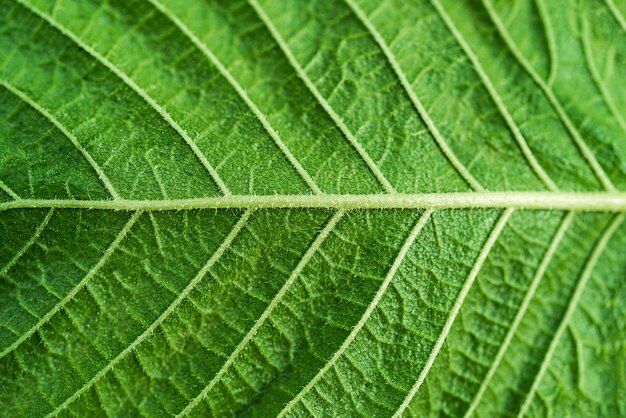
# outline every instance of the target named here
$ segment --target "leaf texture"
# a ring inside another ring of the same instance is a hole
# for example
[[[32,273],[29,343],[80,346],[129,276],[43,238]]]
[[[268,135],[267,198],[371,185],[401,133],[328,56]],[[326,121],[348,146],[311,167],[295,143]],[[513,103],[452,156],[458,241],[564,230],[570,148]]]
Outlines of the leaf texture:
[[[626,3],[622,0],[283,0],[0,0],[0,416],[299,416],[477,416],[626,416],[626,88]]]

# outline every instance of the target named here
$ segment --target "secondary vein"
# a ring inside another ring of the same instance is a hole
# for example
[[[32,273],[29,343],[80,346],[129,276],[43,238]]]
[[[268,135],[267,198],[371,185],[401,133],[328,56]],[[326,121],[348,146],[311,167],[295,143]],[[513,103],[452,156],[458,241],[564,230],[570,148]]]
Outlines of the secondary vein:
[[[455,38],[469,59],[487,90],[494,103],[510,129],[528,163],[536,174],[547,187],[550,191],[558,191],[558,188],[554,182],[540,164],[533,153],[519,127],[508,110],[503,99],[498,92],[469,44],[439,1],[437,0],[432,0],[433,5],[449,30]]]
[[[18,194],[13,191],[10,187],[0,180],[0,189],[2,190],[15,200],[20,200],[21,198]]]
[[[456,300],[438,338],[417,380],[396,412],[394,413],[393,418],[400,418],[424,382],[445,342],[459,313],[468,294],[491,250],[507,223],[514,210],[508,208],[500,217],[497,223],[485,243]]]
[[[49,311],[32,327],[15,341],[8,347],[0,353],[0,359],[14,350],[26,340],[45,325],[55,315],[69,303],[78,292],[87,285],[89,281],[100,269],[108,260],[125,237],[133,225],[141,215],[140,210],[133,214],[119,233],[98,261],[76,286],[74,286],[70,292]]]
[[[450,163],[455,169],[474,190],[483,192],[484,188],[475,178],[454,153],[444,137],[440,132],[436,125],[412,87],[400,65],[387,43],[368,17],[357,5],[353,0],[345,0],[348,5],[372,36],[384,54],[386,58],[418,113],[420,117],[424,122],[441,150]]]
[[[56,416],[96,383],[99,379],[107,373],[146,339],[153,334],[157,327],[161,325],[189,294],[195,287],[205,276],[210,269],[228,249],[239,233],[242,230],[253,211],[249,209],[241,216],[228,235],[219,247],[195,276],[177,297],[155,321],[140,335],[103,368],[69,397],[59,405],[50,413],[46,417]]]
[[[202,164],[208,172],[217,186],[224,195],[230,195],[231,193],[227,186],[199,148],[186,131],[176,122],[165,108],[159,104],[141,87],[124,72],[107,58],[88,45],[72,32],[53,19],[53,17],[41,11],[24,0],[16,0],[21,4],[45,21],[51,26],[55,28],[62,34],[68,38],[107,68],[148,103],[182,138]]]
[[[387,193],[394,194],[395,190],[391,184],[363,147],[357,140],[339,115],[335,111],[319,91],[298,61],[285,40],[274,25],[265,11],[256,0],[247,0],[265,25],[296,72],[316,99],[354,148]]]
[[[223,376],[234,362],[241,352],[253,338],[264,323],[283,298],[300,275],[303,270],[344,215],[345,211],[340,210],[334,214],[307,250],[287,280],[279,291],[253,326],[236,347],[220,369],[209,383],[176,417],[182,417],[188,415],[195,405],[205,398],[214,386]]]
[[[49,222],[49,221],[53,214],[55,209],[51,207],[36,229],[31,237],[15,255],[4,267],[0,269],[0,277],[2,277],[8,272],[36,241]]]
[[[582,43],[586,64],[592,78],[612,116],[618,123],[624,134],[626,134],[626,121],[620,112],[606,84],[605,84],[595,63],[594,55],[592,45],[590,24],[587,18],[581,17],[581,22],[582,30],[580,43]]]
[[[25,103],[34,109],[49,120],[57,129],[63,133],[83,156],[91,166],[97,174],[99,178],[111,196],[115,199],[120,199],[120,196],[103,170],[86,149],[80,143],[74,134],[67,129],[59,120],[42,105],[37,102],[25,92],[19,89],[8,81],[4,79],[0,79],[0,84]]]
[[[234,89],[260,122],[266,131],[271,137],[293,167],[307,184],[310,189],[316,194],[322,194],[322,191],[308,172],[303,167],[280,137],[278,133],[269,122],[266,116],[249,96],[245,90],[226,67],[198,36],[181,20],[170,10],[157,0],[148,0],[151,4],[178,27],[185,35],[209,60]]]
[[[432,209],[428,209],[423,213],[415,224],[397,255],[391,267],[376,294],[359,321],[355,326],[339,348],[329,360],[298,394],[290,401],[278,415],[278,418],[282,418],[299,402],[303,399],[306,394],[324,375],[330,368],[334,366],[339,359],[346,351],[362,329],[380,302],[413,243],[423,228],[427,223],[433,211]]]
[[[569,212],[563,219],[559,228],[555,234],[550,245],[535,274],[517,313],[499,349],[493,362],[474,397],[464,416],[466,418],[472,417],[500,364],[521,322],[524,317],[529,306],[544,275],[571,223],[574,217],[575,212]]]
[[[626,214],[622,213],[615,216],[613,220],[608,226],[595,246],[591,255],[586,264],[568,304],[564,315],[552,339],[548,349],[541,364],[540,368],[524,401],[517,416],[520,418],[525,416],[531,404],[535,394],[548,368],[564,332],[570,322],[595,267],[610,240],[612,236],[624,220]]]
[[[620,11],[612,0],[605,0],[606,5],[609,9],[616,21],[625,32],[626,30],[626,20],[623,16]]]
[[[543,93],[559,117],[564,126],[567,130],[594,173],[606,190],[611,191],[617,190],[596,158],[593,152],[587,144],[563,107],[551,86],[544,81],[534,69],[519,49],[495,10],[490,0],[481,0],[489,16],[505,44],[518,62]]]

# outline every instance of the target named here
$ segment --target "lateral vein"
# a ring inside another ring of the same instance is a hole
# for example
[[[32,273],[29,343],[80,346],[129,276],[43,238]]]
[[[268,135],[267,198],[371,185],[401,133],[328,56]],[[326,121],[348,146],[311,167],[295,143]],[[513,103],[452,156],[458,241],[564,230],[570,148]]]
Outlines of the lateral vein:
[[[74,134],[69,131],[59,120],[40,104],[38,103],[24,92],[4,79],[0,79],[0,84],[28,105],[45,117],[60,131],[67,137],[88,162],[92,167],[111,196],[115,199],[121,199],[121,198],[102,169],[85,148],[80,143]]]
[[[605,0],[605,2],[611,13],[617,22],[621,27],[625,32],[626,30],[626,20],[617,7],[613,0]]]
[[[34,243],[47,225],[54,212],[55,208],[50,208],[49,210],[35,230],[35,231],[31,237],[24,245],[15,255],[0,271],[0,277],[3,277],[16,263],[26,252]]]
[[[602,184],[606,190],[611,191],[617,190],[594,155],[592,151],[582,137],[561,104],[553,90],[538,74],[520,51],[497,14],[490,0],[481,0],[491,20],[495,26],[502,39],[515,58],[522,67],[544,94],[555,111],[589,165],[598,179]]]
[[[12,198],[17,201],[21,199],[21,197],[16,193],[7,185],[2,181],[0,179],[0,188]]]
[[[568,304],[567,308],[547,350],[539,370],[523,403],[518,414],[518,418],[524,417],[545,374],[562,336],[569,323],[576,309],[593,271],[599,259],[615,231],[616,231],[624,220],[626,214],[622,213],[615,216],[613,220],[608,226],[597,243],[590,257],[587,262]]]
[[[418,391],[426,378],[445,342],[468,294],[471,289],[473,284],[490,252],[505,226],[508,220],[514,211],[514,209],[507,209],[503,213],[486,241],[455,302],[440,334],[416,382],[409,391],[406,397],[393,416],[395,418],[399,418],[409,405],[411,401]]]
[[[150,326],[103,368],[97,373],[86,383],[46,416],[48,418],[56,415],[67,407],[75,400],[91,387],[103,376],[107,373],[155,331],[189,294],[195,287],[205,276],[208,271],[218,260],[229,247],[244,226],[253,211],[248,209],[241,217],[217,250],[213,254],[202,268],[177,297]]]
[[[488,387],[500,364],[526,312],[546,271],[556,252],[561,241],[565,235],[574,217],[575,212],[569,212],[563,219],[559,228],[555,234],[550,245],[535,274],[517,313],[500,347],[492,364],[473,399],[464,416],[466,418],[470,418],[473,414]]]
[[[372,159],[361,144],[357,140],[341,118],[319,91],[300,64],[284,39],[263,9],[256,0],[247,0],[270,32],[273,37],[296,72],[300,79],[304,82],[307,87],[336,125],[355,149],[387,193],[391,194],[395,193],[395,189],[382,173],[380,169]]]
[[[581,17],[581,27],[582,25],[581,42],[584,50],[585,60],[589,71],[596,86],[600,92],[603,99],[613,117],[618,123],[624,134],[626,135],[626,121],[619,111],[613,98],[602,78],[595,63],[591,42],[591,33],[589,21],[585,17]]]
[[[136,221],[141,216],[141,211],[138,211],[133,214],[119,233],[98,261],[76,286],[72,288],[70,292],[49,311],[32,327],[25,333],[8,347],[0,353],[0,359],[16,349],[20,345],[32,335],[43,327],[47,322],[70,302],[73,298],[88,282],[99,270],[105,264]]]
[[[548,86],[552,86],[558,72],[558,57],[553,28],[546,6],[543,0],[533,0],[538,11],[539,17],[543,27],[547,45],[549,57],[549,73],[546,81]]]
[[[380,33],[375,27],[368,17],[353,0],[345,0],[348,5],[372,36],[384,54],[406,93],[409,97],[419,116],[424,122],[444,155],[455,169],[474,190],[479,191],[483,191],[484,187],[480,184],[465,166],[457,157],[447,142],[445,138],[440,132],[424,106],[412,87],[395,56]]]
[[[283,142],[278,133],[272,126],[265,115],[238,82],[232,74],[210,49],[196,36],[194,32],[171,11],[157,0],[148,0],[150,3],[174,23],[209,60],[218,70],[221,74],[236,91],[262,125],[293,167],[307,184],[312,191],[316,194],[322,194],[322,191],[310,175],[295,157],[285,143]]]
[[[209,383],[176,417],[182,417],[188,415],[195,405],[205,398],[206,396],[214,386],[222,377],[233,363],[241,352],[257,333],[259,329],[265,322],[300,275],[304,268],[320,247],[344,215],[345,211],[339,209],[330,219],[307,250],[287,280],[259,318],[237,346],[220,369]]]
[[[278,418],[285,416],[297,403],[301,401],[306,394],[323,376],[329,369],[335,365],[338,360],[346,351],[350,345],[355,339],[380,302],[392,280],[395,276],[399,268],[410,248],[421,231],[428,221],[434,209],[427,209],[415,224],[397,255],[391,267],[373,299],[360,319],[340,347],[329,360],[308,383],[283,409],[278,415]]]
[[[185,130],[176,122],[165,108],[157,103],[146,91],[135,82],[123,71],[101,54],[81,40],[77,35],[67,29],[47,14],[23,0],[16,0],[21,4],[27,8],[72,41],[82,49],[101,63],[106,67],[148,103],[184,140],[208,172],[221,191],[225,195],[231,195],[230,191],[217,172]]]
[[[432,0],[432,3],[440,16],[467,56],[481,79],[482,83],[487,89],[493,101],[506,122],[528,163],[539,178],[547,187],[550,191],[558,191],[558,187],[539,163],[529,146],[519,127],[514,120],[492,82],[480,63],[477,57],[460,31],[456,26],[441,4],[438,0]]]

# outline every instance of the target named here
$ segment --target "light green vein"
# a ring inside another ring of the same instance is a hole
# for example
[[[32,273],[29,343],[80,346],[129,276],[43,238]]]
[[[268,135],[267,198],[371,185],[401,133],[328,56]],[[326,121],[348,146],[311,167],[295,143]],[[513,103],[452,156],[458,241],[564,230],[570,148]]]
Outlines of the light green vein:
[[[620,11],[615,4],[613,0],[605,0],[605,2],[611,13],[615,19],[624,31],[626,31],[626,20],[623,16]]]
[[[505,120],[524,156],[531,167],[536,174],[543,182],[549,190],[554,191],[559,190],[557,186],[539,163],[527,143],[520,129],[509,112],[498,92],[480,63],[477,57],[463,36],[438,0],[432,0],[432,3],[448,28],[455,38],[471,62],[501,114]]]
[[[456,156],[448,144],[445,138],[440,132],[424,106],[412,87],[395,56],[380,33],[369,19],[367,15],[355,4],[353,0],[345,0],[348,5],[372,36],[384,54],[393,69],[403,88],[409,97],[420,117],[427,126],[437,144],[448,160],[456,170],[472,188],[478,191],[483,191],[484,187],[477,181],[466,167]]]
[[[50,413],[45,417],[50,417],[55,416],[66,408],[74,401],[95,384],[98,380],[112,369],[118,363],[134,350],[155,331],[189,294],[205,276],[209,270],[219,259],[229,247],[244,226],[253,211],[248,209],[240,218],[222,243],[196,275],[182,291],[177,297],[149,327],[94,376],[63,402],[59,405]]]
[[[574,343],[576,360],[576,375],[577,387],[579,391],[584,392],[585,390],[583,386],[583,383],[585,379],[585,366],[584,351],[583,342],[578,332],[571,322],[570,322],[567,328]]]
[[[142,212],[138,211],[133,213],[129,220],[122,229],[98,261],[76,286],[73,287],[71,291],[50,310],[31,328],[8,347],[0,353],[0,359],[15,350],[15,349],[32,335],[43,327],[49,320],[69,303],[72,299],[88,282],[100,269],[107,261],[110,257],[136,221],[140,216]]]
[[[571,319],[581,298],[586,286],[597,263],[608,243],[611,237],[623,221],[626,215],[622,213],[615,216],[613,220],[609,225],[596,245],[590,257],[587,262],[569,302],[564,315],[553,337],[536,376],[528,393],[518,413],[518,417],[523,417],[526,413],[543,378],[550,364],[552,358],[557,348],[561,338]]]
[[[453,306],[446,322],[416,382],[409,391],[406,397],[392,417],[399,418],[409,405],[425,380],[450,332],[456,318],[476,278],[488,256],[493,246],[504,228],[514,209],[507,209],[502,214],[484,245],[457,298]]]
[[[397,255],[391,267],[376,294],[357,324],[355,326],[339,348],[328,361],[308,383],[284,408],[278,415],[278,418],[285,416],[295,405],[301,401],[306,394],[324,375],[329,370],[335,365],[339,358],[343,355],[365,325],[380,302],[392,280],[395,276],[400,266],[413,243],[430,218],[433,210],[429,209],[422,214],[409,234]]]
[[[11,268],[26,252],[30,248],[40,235],[47,225],[52,216],[54,212],[54,208],[50,208],[50,209],[36,229],[31,237],[24,245],[14,256],[0,271],[0,277],[3,277]]]
[[[388,209],[392,208],[405,209],[430,208],[502,208],[607,211],[626,211],[626,192],[461,192],[457,193],[417,194],[334,195],[236,195],[190,199],[168,200],[85,200],[25,199],[0,203],[0,211],[5,210],[28,208],[79,208],[109,210],[143,210],[150,211],[181,210],[211,208],[309,208],[364,209]]]
[[[330,117],[355,149],[387,193],[391,194],[395,193],[395,189],[382,173],[380,169],[372,159],[363,147],[357,140],[338,114],[334,110],[328,102],[322,95],[304,70],[292,52],[288,45],[263,9],[256,0],[248,0],[249,4],[253,7],[259,17],[268,29],[275,40],[297,74]]]
[[[115,199],[119,199],[121,198],[102,169],[85,148],[82,146],[73,133],[72,133],[53,115],[45,108],[21,90],[4,79],[0,79],[0,84],[24,102],[44,116],[58,129],[67,137],[93,168],[111,196]]]
[[[220,369],[209,383],[176,417],[186,416],[190,413],[194,406],[204,399],[214,386],[223,376],[232,365],[241,352],[253,338],[264,323],[286,294],[311,259],[344,215],[345,211],[339,209],[331,218],[307,250],[287,280],[279,291],[253,326],[234,350]]]
[[[15,200],[19,200],[21,199],[20,196],[15,193],[10,187],[0,180],[0,189],[1,189],[11,197]]]
[[[163,106],[159,105],[147,92],[136,83],[124,72],[104,56],[99,53],[80,39],[77,35],[70,31],[59,23],[51,16],[41,11],[24,0],[16,0],[21,4],[48,23],[105,66],[148,103],[184,140],[211,176],[224,195],[231,195],[230,191],[217,172],[209,162],[206,157],[187,133],[172,117]]]
[[[293,167],[307,184],[312,191],[317,194],[322,194],[322,191],[310,175],[295,157],[280,137],[278,133],[272,126],[265,115],[259,108],[222,62],[213,53],[195,34],[191,29],[166,7],[156,0],[147,0],[176,25],[191,41],[209,60],[236,91],[262,125]]]
[[[589,22],[585,17],[581,17],[582,34],[581,39],[585,56],[585,61],[593,80],[609,110],[616,121],[617,121],[623,132],[626,136],[626,122],[618,109],[612,96],[604,82],[596,66],[593,54],[591,42],[591,32]]]
[[[515,58],[520,64],[524,70],[528,73],[535,83],[542,91],[549,102],[558,115],[561,121],[567,130],[599,180],[607,191],[615,191],[616,189],[600,164],[595,157],[593,153],[582,137],[564,109],[551,87],[540,77],[523,55],[509,34],[489,0],[482,0],[485,8],[492,21],[496,27],[501,37]]]
[[[556,252],[561,241],[565,235],[574,217],[574,212],[569,212],[563,219],[548,248],[533,278],[526,294],[514,319],[506,335],[492,364],[473,399],[465,415],[465,418],[470,418],[474,413],[498,368],[527,310],[546,271]]]
[[[552,25],[550,19],[544,0],[534,0],[539,13],[539,16],[543,26],[548,48],[550,63],[549,72],[547,80],[547,85],[552,87],[558,71],[558,57]]]

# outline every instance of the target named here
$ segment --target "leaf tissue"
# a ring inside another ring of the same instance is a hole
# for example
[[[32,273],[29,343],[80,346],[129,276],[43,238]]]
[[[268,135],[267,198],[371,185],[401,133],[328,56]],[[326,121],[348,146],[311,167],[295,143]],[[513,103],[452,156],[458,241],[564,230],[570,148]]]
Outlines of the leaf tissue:
[[[0,416],[7,417],[207,417],[442,417],[626,417],[626,0],[0,0]]]

